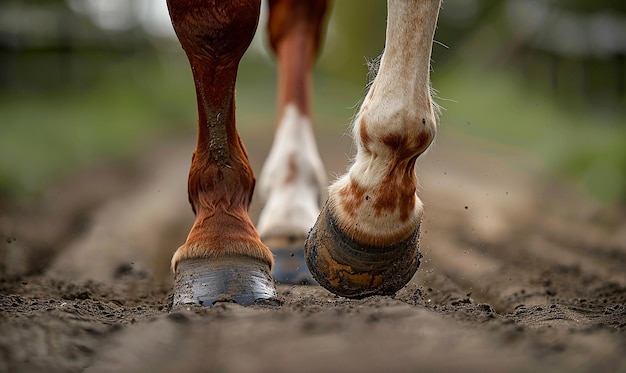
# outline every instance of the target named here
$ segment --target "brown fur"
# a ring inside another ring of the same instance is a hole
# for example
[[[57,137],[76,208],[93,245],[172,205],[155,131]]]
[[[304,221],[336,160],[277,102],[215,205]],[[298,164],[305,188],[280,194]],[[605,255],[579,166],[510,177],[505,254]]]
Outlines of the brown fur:
[[[327,7],[327,0],[269,0],[270,13],[268,24],[268,31],[270,44],[277,57],[279,71],[278,104],[280,117],[285,106],[290,103],[295,103],[301,114],[311,117],[311,70],[319,48],[323,27],[323,22]]]
[[[384,211],[393,212],[399,210],[401,223],[405,223],[409,219],[411,211],[413,211],[415,205],[417,184],[417,177],[414,170],[416,161],[418,156],[425,151],[432,141],[432,138],[427,131],[419,131],[417,136],[414,140],[402,135],[391,134],[381,139],[382,143],[386,145],[390,150],[392,157],[388,170],[374,199],[374,209],[377,216],[381,216]]]
[[[367,129],[367,125],[366,121],[364,117],[362,117],[359,126],[359,135],[361,142],[361,144],[365,150],[369,151],[369,147],[371,140],[371,138]]]
[[[289,155],[288,162],[288,173],[286,178],[284,182],[286,184],[293,183],[297,178],[299,172],[298,167],[298,165],[296,159],[297,155],[293,153]]]
[[[339,200],[341,204],[342,211],[347,214],[349,219],[353,220],[356,219],[356,212],[359,207],[366,199],[366,197],[369,201],[370,197],[366,195],[366,189],[361,186],[354,180],[350,180],[350,183],[346,189],[340,189]]]
[[[178,249],[172,261],[174,270],[177,262],[183,259],[199,257],[212,258],[224,255],[239,255],[257,258],[271,265],[273,260],[270,250],[262,243],[247,213],[254,189],[255,180],[245,149],[236,129],[235,120],[235,83],[239,61],[252,40],[258,21],[260,10],[260,0],[221,1],[215,0],[168,0],[168,6],[173,25],[190,62],[195,83],[199,117],[197,146],[192,159],[188,183],[189,199],[197,218],[185,244]]]

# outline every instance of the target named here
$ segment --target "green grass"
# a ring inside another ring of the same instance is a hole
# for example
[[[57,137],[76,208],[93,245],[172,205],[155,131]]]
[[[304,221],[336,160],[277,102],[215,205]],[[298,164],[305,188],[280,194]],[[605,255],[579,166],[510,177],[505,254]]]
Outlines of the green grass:
[[[467,134],[492,142],[522,149],[544,163],[547,169],[572,180],[596,199],[605,203],[626,202],[626,119],[622,113],[595,111],[583,103],[558,101],[553,96],[528,84],[514,74],[496,70],[481,70],[477,68],[450,68],[440,71],[434,76],[434,83],[443,98],[451,100],[438,100],[444,107],[442,124]]]
[[[99,73],[103,76],[100,84],[81,90],[60,88],[58,92],[34,94],[6,94],[0,98],[0,194],[15,196],[36,193],[54,177],[90,163],[99,158],[123,156],[131,149],[149,140],[160,132],[179,127],[195,120],[193,88],[190,76],[167,73],[173,68],[184,67],[182,59],[164,56],[160,61],[148,62],[142,57],[111,65]]]

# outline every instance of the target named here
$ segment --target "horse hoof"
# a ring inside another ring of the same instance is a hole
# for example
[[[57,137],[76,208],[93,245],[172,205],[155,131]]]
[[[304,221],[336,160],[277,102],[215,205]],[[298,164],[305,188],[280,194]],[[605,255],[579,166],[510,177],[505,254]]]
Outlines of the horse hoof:
[[[246,306],[254,304],[260,304],[279,305],[276,289],[267,264],[256,259],[245,257],[225,257],[227,258],[212,259],[200,258],[183,260],[178,263],[175,276],[174,289],[172,308],[181,307],[187,305],[199,305],[209,307],[218,302],[232,302]]]
[[[274,265],[272,269],[272,277],[278,284],[299,285],[318,285],[307,267],[304,257],[304,237],[300,238],[294,237],[274,237],[262,241],[271,249],[274,256]]]
[[[420,231],[418,226],[408,238],[394,245],[387,247],[380,247],[362,244],[345,235],[339,228],[335,219],[326,204],[323,209],[305,244],[305,260],[314,278],[326,289],[338,295],[350,298],[361,298],[374,295],[389,295],[394,294],[409,282],[419,267],[422,255],[419,251],[419,241]]]

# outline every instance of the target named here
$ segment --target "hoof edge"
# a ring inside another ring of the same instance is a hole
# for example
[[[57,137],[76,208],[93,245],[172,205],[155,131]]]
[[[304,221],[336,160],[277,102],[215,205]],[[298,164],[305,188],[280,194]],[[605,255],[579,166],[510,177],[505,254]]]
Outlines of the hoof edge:
[[[419,251],[420,226],[418,226],[408,238],[398,243],[388,247],[378,247],[360,243],[345,235],[339,228],[336,220],[326,204],[323,209],[305,244],[305,260],[314,278],[326,289],[338,295],[350,298],[362,298],[375,295],[390,295],[394,294],[409,282],[419,267],[422,255]]]
[[[268,265],[256,259],[244,257],[228,257],[217,259],[210,259],[202,258],[181,260],[178,264],[175,276],[174,289],[172,308],[182,307],[188,305],[197,305],[209,307],[218,302],[233,302],[245,306],[256,304],[279,305],[278,297],[274,283],[270,274]]]

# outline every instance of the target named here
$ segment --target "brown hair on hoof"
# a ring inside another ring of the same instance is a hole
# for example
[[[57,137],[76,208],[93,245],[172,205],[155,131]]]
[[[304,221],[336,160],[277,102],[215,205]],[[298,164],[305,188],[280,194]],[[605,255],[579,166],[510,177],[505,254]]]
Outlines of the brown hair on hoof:
[[[419,225],[408,238],[392,246],[380,247],[360,243],[345,235],[339,227],[327,203],[323,209],[305,244],[305,260],[314,278],[326,289],[338,295],[350,298],[361,298],[374,295],[389,295],[394,294],[409,282],[419,267],[422,255],[419,251],[419,242],[420,230]]]
[[[270,275],[270,269],[267,264],[257,259],[245,257],[225,257],[216,259],[199,258],[182,260],[178,263],[175,276],[173,300],[172,308],[182,307],[188,305],[197,305],[209,307],[218,302],[232,302],[246,306],[256,304],[280,305],[274,282]]]

